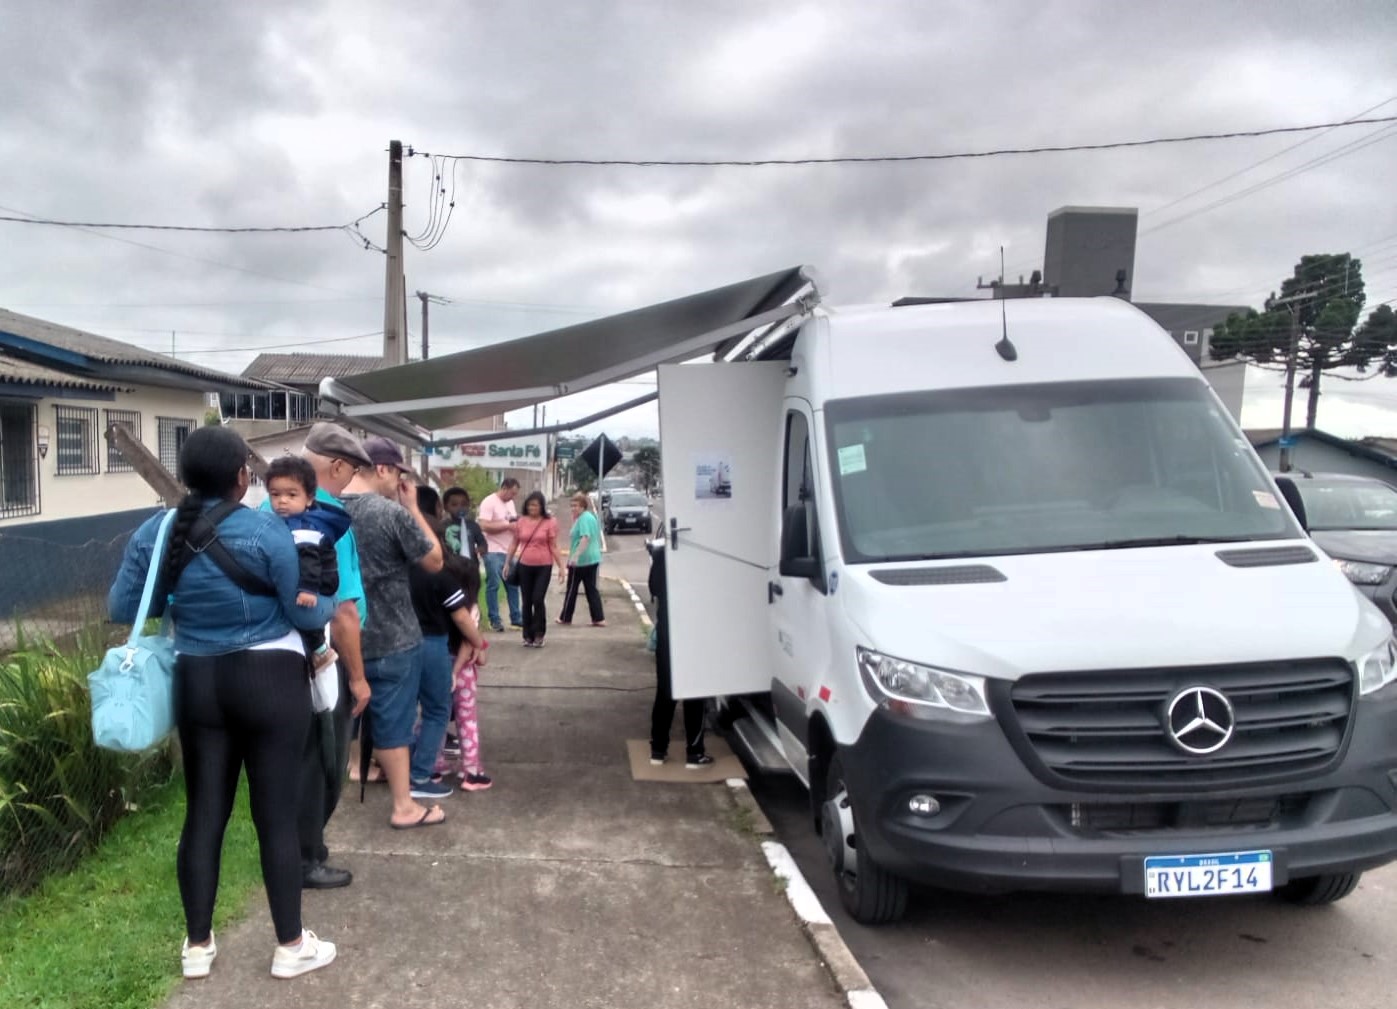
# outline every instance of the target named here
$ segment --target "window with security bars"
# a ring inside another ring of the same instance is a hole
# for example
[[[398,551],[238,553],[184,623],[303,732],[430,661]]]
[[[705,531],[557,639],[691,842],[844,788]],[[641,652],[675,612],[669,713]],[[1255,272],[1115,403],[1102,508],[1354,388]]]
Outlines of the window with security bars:
[[[99,472],[97,445],[97,432],[98,412],[97,408],[62,406],[55,405],[56,475],[91,475]]]
[[[185,440],[195,427],[194,419],[158,417],[158,453],[161,463],[171,475],[178,476],[178,459]]]
[[[11,518],[40,513],[41,507],[39,487],[39,471],[36,441],[37,407],[30,403],[0,400],[0,518]]]
[[[105,413],[104,433],[115,424],[125,429],[132,438],[139,442],[142,436],[142,414],[138,411],[107,409]],[[107,471],[110,473],[135,471],[133,465],[125,458],[112,441],[107,440]]]

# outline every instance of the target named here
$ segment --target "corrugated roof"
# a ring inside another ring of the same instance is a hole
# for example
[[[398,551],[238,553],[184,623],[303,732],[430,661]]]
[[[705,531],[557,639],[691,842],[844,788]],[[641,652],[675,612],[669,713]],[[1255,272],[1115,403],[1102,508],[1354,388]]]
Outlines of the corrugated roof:
[[[152,368],[197,379],[216,385],[231,385],[248,388],[267,388],[266,384],[184,362],[116,340],[6,310],[0,308],[0,335],[7,334],[82,356],[96,363]]]
[[[242,372],[243,377],[287,384],[317,385],[324,377],[341,378],[379,369],[384,365],[383,358],[359,355],[290,353],[284,354],[264,353],[257,356]]]
[[[106,393],[119,391],[122,387],[98,381],[94,381],[30,362],[12,357],[0,352],[0,384],[10,384],[54,387]]]

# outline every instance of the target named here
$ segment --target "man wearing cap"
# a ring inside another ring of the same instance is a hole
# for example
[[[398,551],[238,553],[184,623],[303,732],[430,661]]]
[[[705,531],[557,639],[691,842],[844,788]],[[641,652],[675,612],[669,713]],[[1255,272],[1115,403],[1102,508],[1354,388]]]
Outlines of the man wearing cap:
[[[409,764],[424,657],[421,631],[411,600],[409,570],[415,564],[430,573],[443,569],[443,553],[436,534],[418,507],[415,482],[397,446],[382,437],[369,437],[362,446],[373,467],[357,473],[343,496],[343,504],[353,519],[369,611],[361,640],[366,677],[372,690],[369,705],[374,751],[389,783],[393,802],[390,825],[397,830],[443,823],[446,815],[440,806],[423,807],[414,799]],[[433,797],[450,795],[450,789],[428,782]]]
[[[336,611],[331,623],[331,640],[339,656],[340,702],[334,711],[314,719],[302,766],[302,796],[299,822],[304,888],[325,889],[350,885],[352,874],[347,870],[329,866],[323,832],[338,804],[350,739],[350,721],[367,707],[371,692],[364,672],[360,637],[367,610],[355,534],[352,528],[335,543],[340,585]],[[359,470],[373,467],[358,438],[333,423],[316,423],[308,433],[302,454],[316,472],[316,499],[343,507],[337,496],[345,490]]]

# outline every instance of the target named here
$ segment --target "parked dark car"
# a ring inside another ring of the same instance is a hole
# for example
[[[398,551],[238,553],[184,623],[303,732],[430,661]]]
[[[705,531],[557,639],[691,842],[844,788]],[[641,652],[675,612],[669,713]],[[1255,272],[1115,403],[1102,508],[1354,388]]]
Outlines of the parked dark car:
[[[1287,482],[1297,490],[1305,510],[1304,520],[1314,541],[1330,556],[1359,591],[1371,599],[1397,625],[1397,488],[1376,479],[1339,474],[1292,472],[1276,475],[1275,479],[1284,492]]]
[[[642,492],[634,489],[619,489],[611,491],[608,499],[603,505],[603,519],[605,531],[609,534],[621,530],[631,530],[643,532],[648,535],[653,533],[653,519],[648,499]]]

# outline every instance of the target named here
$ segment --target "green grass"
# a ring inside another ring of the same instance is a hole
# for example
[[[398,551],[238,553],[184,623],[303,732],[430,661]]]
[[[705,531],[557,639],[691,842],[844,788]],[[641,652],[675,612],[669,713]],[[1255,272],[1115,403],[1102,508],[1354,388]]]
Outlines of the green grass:
[[[185,932],[175,873],[175,856],[184,813],[183,780],[176,780],[153,794],[145,806],[121,819],[94,852],[66,875],[52,877],[30,894],[0,901],[0,1007],[18,1009],[147,1009],[162,1002],[179,981],[178,951]],[[261,883],[258,850],[243,785],[225,838],[215,929],[224,927],[244,914],[250,893]]]

